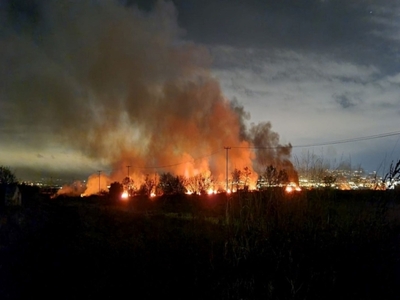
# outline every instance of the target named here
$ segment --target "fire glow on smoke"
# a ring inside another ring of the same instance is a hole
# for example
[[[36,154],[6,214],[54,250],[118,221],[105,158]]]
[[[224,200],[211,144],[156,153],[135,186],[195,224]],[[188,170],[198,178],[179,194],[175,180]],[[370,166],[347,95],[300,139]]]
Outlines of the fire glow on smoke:
[[[250,116],[238,102],[227,99],[222,93],[219,83],[210,73],[212,58],[206,48],[186,41],[177,22],[176,12],[172,2],[158,1],[153,10],[145,13],[133,6],[125,6],[118,1],[98,1],[83,0],[70,2],[67,8],[59,1],[44,2],[48,13],[38,16],[44,26],[51,24],[52,31],[43,31],[40,43],[28,35],[22,46],[17,49],[32,50],[32,60],[37,62],[25,75],[35,79],[36,84],[20,90],[26,94],[13,98],[17,102],[28,95],[31,100],[25,112],[37,111],[35,107],[41,107],[36,119],[56,133],[63,145],[79,151],[84,155],[109,167],[113,171],[90,175],[84,195],[90,195],[105,189],[114,181],[122,181],[126,176],[126,166],[132,166],[130,175],[137,186],[143,184],[147,174],[153,176],[166,172],[190,178],[200,175],[212,176],[214,181],[213,192],[225,188],[226,159],[224,147],[233,147],[229,152],[229,170],[249,168],[250,174],[249,183],[254,186],[257,176],[269,165],[286,170],[291,180],[297,183],[297,175],[290,161],[291,145],[280,145],[278,134],[272,130],[269,122],[248,125]],[[43,99],[48,100],[49,105],[42,106]],[[65,9],[69,9],[75,13],[65,13]]]

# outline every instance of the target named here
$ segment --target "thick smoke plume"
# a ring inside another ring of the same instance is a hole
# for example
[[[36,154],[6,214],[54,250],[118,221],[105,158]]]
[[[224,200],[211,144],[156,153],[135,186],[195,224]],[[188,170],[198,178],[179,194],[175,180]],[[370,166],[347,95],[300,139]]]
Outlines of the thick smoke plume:
[[[218,82],[209,73],[211,59],[206,49],[183,41],[183,32],[177,24],[175,10],[172,4],[159,1],[151,12],[144,12],[135,7],[125,7],[117,1],[102,1],[76,0],[72,1],[31,1],[29,6],[4,5],[2,12],[4,25],[1,33],[0,56],[3,67],[0,75],[3,83],[0,96],[11,117],[7,121],[23,127],[32,137],[27,143],[40,145],[61,144],[78,150],[89,157],[110,165],[113,170],[111,179],[120,180],[127,175],[126,166],[131,166],[130,173],[140,180],[143,174],[168,171],[179,175],[190,176],[205,172],[212,173],[217,180],[225,179],[225,157],[224,146],[238,147],[229,152],[230,169],[248,167],[259,171],[269,163],[290,168],[290,147],[283,147],[273,151],[251,150],[252,146],[274,147],[279,145],[278,135],[272,131],[269,123],[255,125],[246,130],[245,122],[249,116],[237,103],[231,102],[223,96]],[[96,189],[97,176],[93,176],[93,189]],[[18,19],[22,10],[28,17]]]
[[[290,161],[292,145],[291,144],[285,145],[279,145],[279,135],[275,132],[271,130],[271,122],[266,122],[264,123],[260,123],[256,125],[253,124],[249,132],[249,136],[255,149],[256,155],[254,162],[254,170],[261,175],[265,170],[265,166],[271,165],[281,170],[286,170],[289,178],[292,181],[298,183],[298,176],[296,171],[293,167],[292,161]]]

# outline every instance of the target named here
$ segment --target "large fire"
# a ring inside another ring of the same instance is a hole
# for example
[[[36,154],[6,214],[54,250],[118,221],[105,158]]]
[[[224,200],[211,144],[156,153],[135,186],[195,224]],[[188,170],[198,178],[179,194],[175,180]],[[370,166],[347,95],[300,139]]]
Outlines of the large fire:
[[[185,178],[184,188],[191,193],[205,193],[226,190],[226,168],[228,168],[228,189],[233,192],[244,188],[253,189],[258,176],[269,165],[286,170],[292,181],[297,182],[296,174],[290,161],[291,145],[279,144],[279,135],[273,131],[271,123],[248,124],[250,115],[238,102],[225,97],[217,80],[210,72],[212,57],[206,48],[183,40],[172,3],[159,2],[151,12],[142,13],[136,8],[128,8],[115,2],[106,2],[95,7],[96,15],[88,20],[83,12],[70,19],[65,15],[63,6],[55,3],[52,7],[54,20],[61,19],[58,30],[65,33],[65,28],[79,28],[76,32],[60,37],[54,35],[46,36],[47,45],[56,45],[62,49],[60,57],[52,57],[49,70],[67,70],[68,80],[54,73],[54,84],[48,81],[53,77],[47,76],[43,86],[62,87],[52,89],[51,99],[59,99],[50,106],[51,114],[60,117],[52,119],[52,126],[67,144],[110,170],[90,175],[84,195],[103,193],[114,182],[121,182],[127,177],[131,178],[136,189],[145,189],[158,195],[156,188],[160,176],[165,172]],[[84,11],[93,9],[91,2],[76,1],[70,4]],[[232,173],[236,170],[242,171],[242,181],[232,180]],[[49,93],[46,87],[42,93],[31,99],[44,99]],[[96,55],[87,55],[92,52],[95,44]],[[56,56],[58,52],[50,51]]]

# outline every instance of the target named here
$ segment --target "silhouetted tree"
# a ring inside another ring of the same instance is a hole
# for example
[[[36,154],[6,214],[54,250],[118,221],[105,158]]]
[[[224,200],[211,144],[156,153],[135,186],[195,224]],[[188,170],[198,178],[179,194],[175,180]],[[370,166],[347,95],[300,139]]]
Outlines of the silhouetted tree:
[[[267,167],[265,173],[264,171],[263,177],[268,187],[269,186],[274,186],[283,185],[289,183],[289,178],[287,173],[285,169],[279,170],[271,165]]]
[[[135,190],[134,181],[133,179],[129,177],[125,177],[122,182],[122,183],[124,190],[128,192],[128,194],[130,197],[134,195]]]
[[[213,176],[208,176],[204,174],[198,174],[192,177],[191,177],[186,180],[186,184],[189,190],[194,193],[199,194],[206,194],[209,189],[213,188],[214,181],[212,177]]]
[[[122,194],[124,190],[124,188],[122,184],[118,182],[115,182],[111,184],[109,190],[109,195],[112,200],[116,200],[120,199]]]
[[[0,166],[0,206],[3,206],[5,199],[5,193],[7,189],[7,186],[11,185],[15,185],[17,184],[17,180],[15,175],[14,174],[10,169],[10,168],[4,166]]]
[[[138,193],[140,195],[150,197],[152,192],[156,193],[155,192],[156,182],[155,178],[153,178],[148,174],[147,174],[144,180],[144,182],[140,187]]]
[[[242,173],[240,169],[235,168],[231,174],[232,176],[232,186],[231,190],[233,190],[233,187],[236,187],[236,192],[239,188],[239,186],[241,182],[242,177]]]
[[[296,166],[300,176],[307,178],[310,182],[317,183],[322,182],[324,177],[328,175],[327,170],[331,168],[330,162],[324,161],[324,158],[308,151],[307,153],[303,153],[300,159],[296,157]]]
[[[323,180],[322,180],[326,188],[327,187],[331,187],[336,181],[336,177],[332,175],[327,175],[323,177]]]
[[[243,171],[244,185],[244,189],[247,190],[248,190],[250,178],[251,173],[250,169],[246,166]]]
[[[395,165],[393,161],[392,161],[390,165],[389,170],[383,178],[382,181],[383,185],[387,188],[392,188],[395,184],[395,183],[400,181],[400,159]]]
[[[159,184],[159,186],[163,192],[163,193],[168,195],[175,194],[182,194],[186,192],[186,189],[184,185],[185,179],[181,176],[175,176],[168,172],[169,173],[164,173],[160,175]]]
[[[16,184],[17,182],[17,180],[15,174],[11,171],[9,167],[1,166],[0,167],[0,185]]]

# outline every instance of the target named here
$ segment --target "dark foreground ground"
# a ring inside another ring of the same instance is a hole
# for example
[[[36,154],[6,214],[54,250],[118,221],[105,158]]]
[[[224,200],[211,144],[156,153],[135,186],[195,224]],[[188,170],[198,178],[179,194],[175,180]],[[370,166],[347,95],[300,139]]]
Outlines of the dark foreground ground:
[[[134,203],[121,205],[76,199],[63,199],[41,200],[21,208],[6,208],[0,214],[0,299],[30,299],[39,297],[59,299],[131,298],[152,299],[171,296],[175,299],[399,299],[400,269],[400,243],[396,199],[391,196],[390,201],[383,201],[381,196],[324,194],[286,197],[267,194],[254,196],[244,195],[228,199],[224,198],[201,200],[190,206],[186,203],[191,199],[158,198],[159,205]]]

